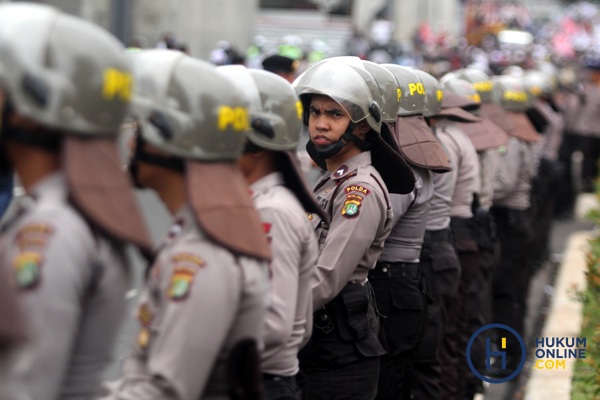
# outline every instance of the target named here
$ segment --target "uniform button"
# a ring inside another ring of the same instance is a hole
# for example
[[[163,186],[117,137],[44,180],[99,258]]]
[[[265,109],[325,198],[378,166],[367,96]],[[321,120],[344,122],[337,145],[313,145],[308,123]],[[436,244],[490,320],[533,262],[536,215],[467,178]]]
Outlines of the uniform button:
[[[320,319],[323,321],[327,321],[328,320],[328,316],[326,315],[321,315]]]
[[[383,268],[382,269],[382,270],[384,273],[388,271],[388,269],[389,268],[385,267]]]

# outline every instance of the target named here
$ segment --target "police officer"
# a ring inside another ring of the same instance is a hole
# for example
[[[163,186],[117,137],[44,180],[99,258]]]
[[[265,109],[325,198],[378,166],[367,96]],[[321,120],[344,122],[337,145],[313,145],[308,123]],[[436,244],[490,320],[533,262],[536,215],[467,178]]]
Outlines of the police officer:
[[[328,171],[315,187],[316,198],[331,218],[330,224],[323,223],[318,216],[312,216],[320,247],[320,253],[312,285],[313,290],[314,328],[310,341],[300,354],[300,366],[307,379],[303,389],[305,399],[356,398],[373,399],[376,395],[379,370],[379,357],[385,352],[377,338],[379,327],[372,290],[367,278],[369,270],[373,269],[391,228],[392,210],[388,192],[409,193],[414,189],[414,177],[402,159],[380,138],[381,118],[380,106],[372,96],[367,85],[355,68],[334,59],[312,66],[293,83],[304,105],[304,123],[311,135],[307,148],[316,163]],[[388,169],[382,167],[385,161]]]
[[[450,226],[450,218],[451,202],[455,187],[456,173],[452,171],[447,173],[432,173],[434,192],[430,202],[430,208],[427,218],[426,229],[420,257],[420,265],[425,275],[428,288],[428,296],[431,300],[428,309],[428,319],[423,340],[419,345],[414,363],[412,395],[414,399],[434,399],[443,398],[441,390],[442,370],[441,350],[449,322],[448,317],[453,298],[456,294],[460,279],[461,266],[453,242]],[[432,125],[436,122],[433,118],[441,112],[441,106],[444,95],[439,81],[431,75],[421,70],[415,70],[425,89],[426,96],[423,108],[423,117]]]
[[[564,127],[564,118],[557,110],[552,100],[557,88],[555,78],[547,73],[536,70],[528,70],[523,77],[523,83],[532,99],[528,114],[529,118],[539,121],[537,130],[541,135],[541,140],[533,147],[535,158],[534,170],[535,174],[532,182],[531,197],[531,214],[533,226],[533,235],[529,255],[531,264],[534,268],[539,267],[545,262],[549,254],[548,247],[549,236],[551,231],[555,205],[562,168],[559,164],[558,155],[562,142]]]
[[[529,107],[529,98],[520,79],[509,76],[495,76],[494,80],[494,99],[507,113],[514,128],[507,132],[511,137],[500,162],[500,168],[495,181],[492,212],[497,228],[501,248],[500,261],[494,272],[493,283],[493,320],[511,327],[522,335],[528,285],[530,273],[527,257],[531,235],[531,225],[529,212],[531,181],[533,174],[533,156],[532,145],[539,141],[539,135],[529,121],[524,111]],[[520,363],[520,347],[514,336],[508,335],[506,346],[507,350],[506,369],[495,363],[489,371],[491,376],[507,377]]]
[[[262,66],[264,70],[271,72],[278,75],[282,77],[291,83],[295,80],[296,76],[296,72],[299,66],[300,62],[296,59],[285,56],[283,55],[276,54],[266,57],[262,62]]]
[[[449,164],[441,146],[435,140],[429,141],[432,136],[422,115],[425,91],[417,74],[406,67],[384,64],[381,68],[388,72],[390,88],[383,86],[386,75],[379,73],[376,77],[384,94],[382,103],[392,108],[388,111],[384,106],[382,133],[389,131],[398,150],[409,164],[415,178],[415,189],[409,194],[390,194],[393,210],[392,231],[384,244],[384,248],[375,268],[368,275],[374,289],[379,310],[385,317],[382,324],[389,353],[382,358],[377,398],[384,399],[410,398],[413,364],[417,346],[423,335],[427,319],[427,307],[426,286],[419,262],[430,200],[433,195],[433,185],[429,171],[438,159],[446,158],[448,169]],[[377,65],[366,61],[365,65],[372,74],[377,74]]]
[[[572,167],[574,152],[581,151],[580,137],[573,131],[579,112],[585,100],[582,89],[583,89],[580,79],[571,68],[566,67],[561,70],[558,76],[559,89],[553,98],[553,102],[564,119],[564,130],[559,155],[560,165],[563,170],[559,184],[559,189],[556,201],[555,215],[560,218],[572,217],[573,205],[576,195],[576,183],[579,184],[580,178],[575,179]]]
[[[127,176],[123,174],[116,139],[120,124],[128,111],[132,88],[130,68],[122,45],[109,33],[83,20],[64,14],[50,7],[32,4],[5,4],[0,6],[0,89],[4,97],[1,139],[4,160],[13,167],[27,194],[0,236],[0,268],[4,273],[8,268],[31,327],[31,341],[12,363],[7,391],[12,387],[26,399],[88,398],[97,392],[105,367],[111,362],[112,349],[124,311],[124,294],[130,288],[132,274],[125,252],[125,244],[130,241],[148,252],[151,246]]]
[[[597,163],[600,156],[600,131],[598,127],[600,123],[600,115],[597,110],[600,105],[600,56],[596,54],[590,54],[584,58],[584,64],[585,78],[582,86],[582,101],[570,128],[571,132],[576,136],[577,148],[583,152],[583,157],[582,176],[580,177],[583,181],[582,187],[584,191],[590,192],[594,192],[593,181],[598,175],[598,170]]]
[[[214,66],[179,52],[164,50],[146,50],[132,54],[136,83],[136,106],[133,111],[139,127],[135,139],[130,169],[138,185],[155,190],[174,218],[168,233],[148,273],[137,316],[139,326],[134,347],[122,367],[121,380],[107,388],[106,399],[259,399],[263,397],[257,350],[261,345],[268,287],[268,261],[270,251],[256,211],[248,194],[248,187],[236,164],[244,143],[244,133],[249,128],[248,101],[241,90]]]
[[[295,155],[302,127],[302,105],[292,86],[282,78],[265,71],[247,69],[241,66],[226,66],[219,69],[233,79],[245,90],[251,100],[250,110],[252,130],[247,133],[248,140],[239,162],[240,168],[250,186],[254,203],[260,214],[265,232],[268,236],[273,253],[271,268],[272,279],[269,309],[266,318],[265,347],[262,353],[262,375],[268,400],[300,399],[295,377],[299,370],[298,351],[308,340],[312,331],[312,294],[310,283],[318,255],[318,245],[307,212],[317,214],[327,222],[327,217],[322,208],[317,204],[311,191],[307,186]]]
[[[430,120],[433,124],[436,136],[445,147],[448,153],[453,167],[454,185],[450,206],[450,223],[456,250],[461,264],[461,274],[458,289],[449,311],[449,321],[442,350],[442,366],[444,372],[441,382],[443,399],[458,399],[462,394],[465,381],[466,360],[465,351],[470,334],[468,334],[468,317],[474,313],[471,309],[476,305],[469,301],[468,290],[476,278],[480,267],[479,248],[474,227],[472,203],[480,187],[480,174],[477,154],[473,143],[461,128],[458,122],[471,120],[480,121],[463,109],[478,106],[478,94],[473,90],[470,98],[447,89],[442,85],[444,93],[440,112]],[[467,81],[461,81],[468,85]]]
[[[467,321],[462,332],[460,348],[466,348],[467,343],[473,332],[491,322],[491,281],[499,253],[495,224],[489,210],[492,204],[493,188],[500,161],[500,147],[507,145],[509,135],[485,116],[478,115],[484,98],[491,97],[492,92],[488,90],[477,90],[476,87],[488,89],[492,84],[488,77],[489,86],[479,81],[477,85],[461,78],[459,73],[454,77],[441,77],[446,97],[461,95],[474,101],[463,103],[463,108],[480,117],[480,122],[458,122],[457,124],[468,136],[477,152],[480,175],[480,184],[472,205],[473,216],[469,229],[479,248],[479,265],[473,278],[466,286],[465,311]],[[466,391],[465,398],[473,398],[476,392],[483,390],[482,382],[471,373],[466,363],[461,363],[459,379]],[[471,347],[470,356],[477,368],[484,367],[480,363],[484,360],[485,344],[482,336],[476,338]],[[479,74],[472,74],[465,69],[462,73],[476,79]]]

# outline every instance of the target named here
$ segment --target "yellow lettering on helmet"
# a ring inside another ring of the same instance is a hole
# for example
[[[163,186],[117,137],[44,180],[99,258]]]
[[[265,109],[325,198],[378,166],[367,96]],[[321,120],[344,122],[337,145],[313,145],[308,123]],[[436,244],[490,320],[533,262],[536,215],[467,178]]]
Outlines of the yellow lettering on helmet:
[[[508,101],[523,102],[527,102],[528,98],[526,92],[522,91],[512,91],[508,90],[503,93],[503,99]]]
[[[436,92],[436,97],[438,102],[441,102],[443,99],[443,90],[438,89]]]
[[[219,131],[224,131],[230,126],[236,131],[244,131],[249,129],[249,115],[247,109],[243,107],[238,107],[220,106],[218,110],[218,118],[217,125]]]
[[[415,94],[415,92],[419,94],[425,94],[424,84],[423,86],[423,84],[419,82],[420,83],[409,83],[408,86],[410,93],[411,96]]]
[[[298,117],[299,120],[301,120],[303,115],[303,106],[301,102],[302,101],[297,101],[296,104],[295,104]]]
[[[133,79],[131,74],[114,68],[109,68],[104,71],[103,92],[103,97],[108,100],[111,100],[117,97],[124,101],[129,101],[132,93]]]
[[[490,81],[481,81],[473,83],[474,88],[479,92],[488,92],[492,90],[493,88],[493,83]]]
[[[397,93],[397,102],[400,102],[402,96],[402,92],[400,88],[398,88],[396,89]]]
[[[479,94],[477,93],[467,96],[470,99],[478,103],[481,103],[481,99]]]

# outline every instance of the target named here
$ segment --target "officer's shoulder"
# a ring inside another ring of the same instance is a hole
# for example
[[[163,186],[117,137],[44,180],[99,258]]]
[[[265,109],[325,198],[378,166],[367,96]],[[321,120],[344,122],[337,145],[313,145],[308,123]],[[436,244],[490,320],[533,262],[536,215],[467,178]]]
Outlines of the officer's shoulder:
[[[35,206],[20,222],[20,226],[31,225],[45,225],[51,227],[55,235],[73,236],[76,240],[80,241],[86,238],[92,238],[91,228],[87,221],[77,209],[69,203],[61,203],[57,204],[51,203],[45,203]]]
[[[186,266],[190,268],[201,270],[218,267],[224,275],[232,271],[237,271],[238,268],[235,255],[228,249],[202,235],[198,236],[192,235],[174,241],[167,251],[168,258],[172,268],[177,268],[182,266]]]
[[[357,172],[345,180],[338,183],[341,188],[341,193],[344,194],[357,193],[363,196],[368,196],[372,194],[379,195],[383,195],[383,193],[386,189],[382,179],[375,168],[360,168]]]

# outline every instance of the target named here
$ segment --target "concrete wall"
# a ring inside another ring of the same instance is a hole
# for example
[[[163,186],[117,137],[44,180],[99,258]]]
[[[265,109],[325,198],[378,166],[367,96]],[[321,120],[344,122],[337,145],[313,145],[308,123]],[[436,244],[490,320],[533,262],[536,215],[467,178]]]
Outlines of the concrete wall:
[[[171,3],[176,7],[172,11],[172,30],[177,36],[189,44],[190,51],[195,56],[206,59],[219,40],[227,40],[243,52],[249,44],[252,37],[254,21],[258,5],[257,0],[206,0],[202,1],[192,0],[175,0]],[[147,0],[136,0],[143,2]]]
[[[462,33],[463,22],[460,7],[459,0],[423,0],[415,1],[395,0],[393,7],[393,15],[395,26],[394,39],[399,42],[409,41],[417,29],[422,22],[429,22],[432,28],[437,32],[444,28],[451,36],[456,36]]]
[[[254,22],[259,0],[131,0],[131,36],[141,38],[152,48],[166,32],[173,32],[177,38],[187,44],[191,54],[201,58],[206,58],[219,40],[227,40],[243,51],[249,44],[254,32]],[[66,12],[86,18],[108,29],[112,30],[111,0],[39,0],[36,2],[54,5]],[[129,44],[131,38],[124,41]]]

